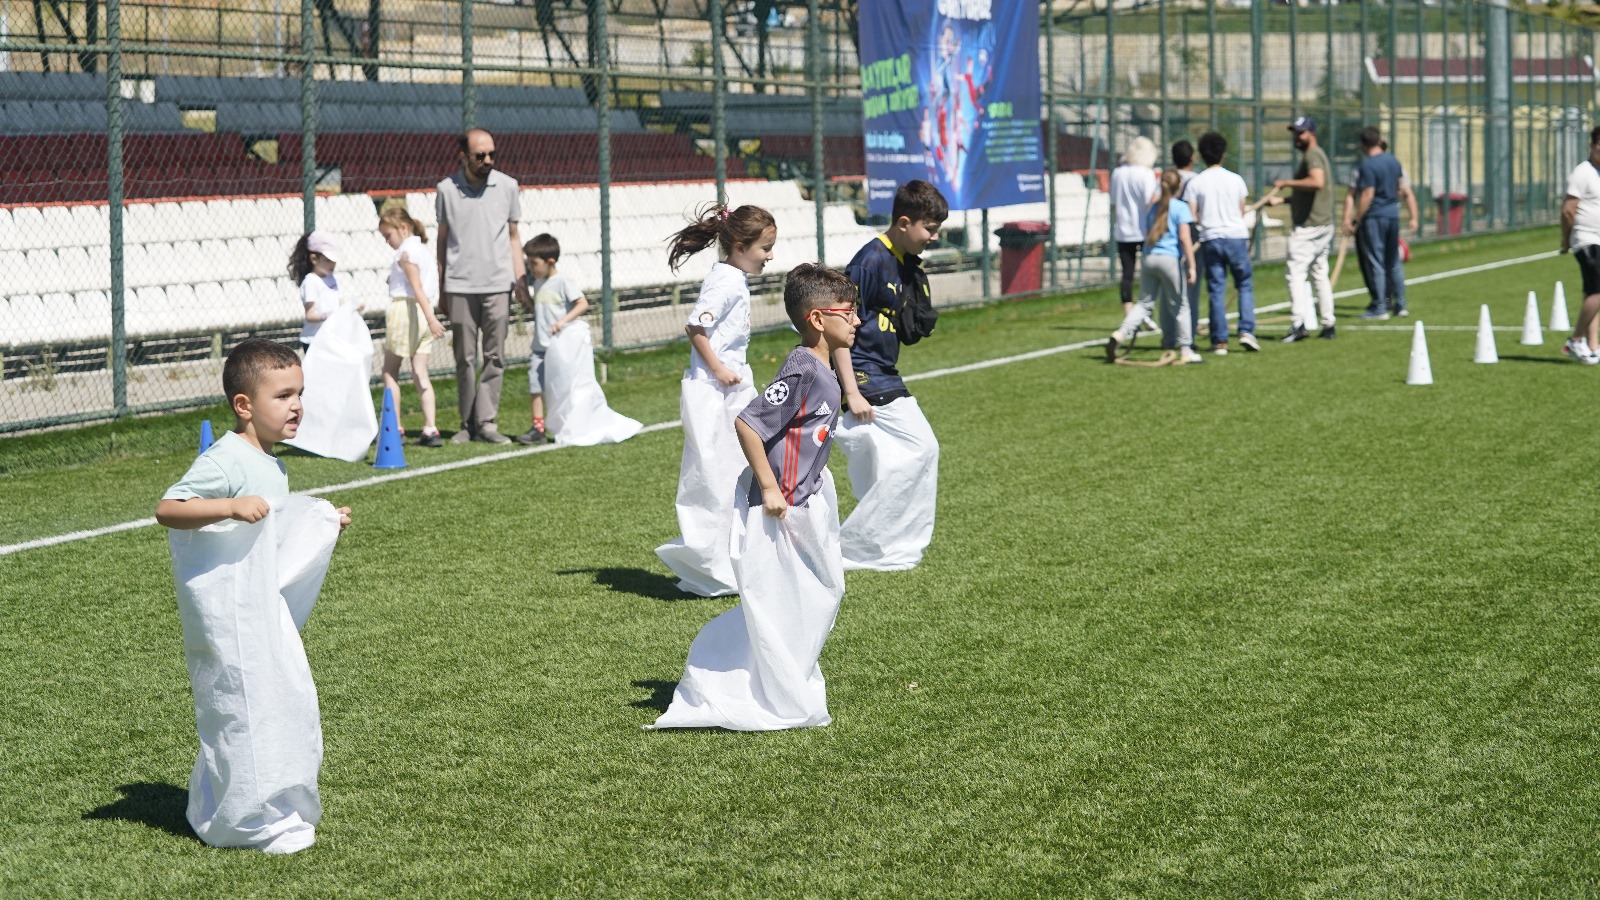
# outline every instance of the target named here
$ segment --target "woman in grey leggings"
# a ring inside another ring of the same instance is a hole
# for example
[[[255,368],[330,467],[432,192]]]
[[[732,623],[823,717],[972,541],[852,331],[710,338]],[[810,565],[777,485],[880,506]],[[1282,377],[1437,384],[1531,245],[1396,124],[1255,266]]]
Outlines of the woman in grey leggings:
[[[1132,340],[1140,322],[1152,314],[1159,300],[1163,349],[1179,349],[1181,364],[1204,362],[1193,348],[1193,332],[1184,273],[1191,282],[1196,272],[1194,249],[1186,225],[1194,221],[1189,205],[1177,197],[1183,186],[1178,170],[1169,169],[1161,176],[1159,197],[1146,214],[1139,298],[1122,323],[1111,335],[1106,346],[1107,360],[1114,360],[1119,346]],[[1187,269],[1179,269],[1180,256],[1187,264]]]

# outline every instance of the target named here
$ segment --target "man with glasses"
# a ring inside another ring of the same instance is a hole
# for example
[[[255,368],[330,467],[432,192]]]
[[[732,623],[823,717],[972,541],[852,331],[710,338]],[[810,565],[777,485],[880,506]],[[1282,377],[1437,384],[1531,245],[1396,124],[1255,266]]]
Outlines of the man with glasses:
[[[457,386],[462,428],[451,439],[457,445],[474,439],[496,445],[510,442],[496,426],[504,369],[504,345],[509,323],[511,291],[527,304],[521,241],[519,236],[520,190],[516,180],[496,169],[494,140],[486,130],[470,129],[459,140],[460,170],[438,183],[436,199],[440,310],[452,321]]]

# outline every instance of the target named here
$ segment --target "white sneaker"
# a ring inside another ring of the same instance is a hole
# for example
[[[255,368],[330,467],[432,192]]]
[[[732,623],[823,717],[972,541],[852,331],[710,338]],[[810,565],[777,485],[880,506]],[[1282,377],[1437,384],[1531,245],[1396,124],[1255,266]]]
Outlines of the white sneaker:
[[[1187,364],[1204,363],[1204,357],[1199,354],[1191,348],[1185,348],[1181,349],[1180,358],[1180,364]]]
[[[1600,364],[1600,355],[1588,347],[1586,339],[1582,338],[1569,338],[1565,343],[1561,352],[1586,365],[1593,365]]]

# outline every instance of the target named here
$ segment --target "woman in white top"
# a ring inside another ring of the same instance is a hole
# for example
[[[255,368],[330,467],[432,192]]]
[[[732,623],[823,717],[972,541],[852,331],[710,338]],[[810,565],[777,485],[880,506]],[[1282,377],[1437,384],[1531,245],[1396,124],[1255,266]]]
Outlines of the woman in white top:
[[[678,587],[688,593],[709,597],[737,593],[730,554],[736,482],[746,467],[734,428],[734,418],[757,396],[746,353],[751,331],[748,276],[761,274],[771,257],[777,237],[776,221],[769,211],[749,204],[732,210],[718,203],[703,209],[697,219],[669,239],[669,264],[674,270],[695,254],[716,244],[724,260],[712,265],[685,326],[691,345],[690,364],[683,380],[680,407],[685,441],[676,506],[682,536],[656,549],[658,557],[679,577]]]
[[[1113,170],[1110,177],[1109,191],[1114,212],[1114,236],[1121,268],[1120,295],[1125,316],[1131,311],[1133,304],[1133,288],[1139,252],[1145,242],[1144,223],[1146,214],[1159,193],[1160,187],[1153,166],[1158,157],[1157,147],[1147,138],[1140,136],[1133,139],[1124,155],[1124,162]]]
[[[334,271],[344,251],[342,240],[329,233],[315,230],[299,239],[291,254],[288,271],[293,282],[299,286],[304,307],[304,323],[300,336],[302,348],[308,351],[322,323],[343,304],[355,304],[359,312],[362,307],[346,274]]]
[[[437,301],[438,279],[436,255],[426,250],[427,234],[425,226],[410,216],[404,206],[391,206],[380,215],[379,231],[395,253],[387,281],[390,303],[386,315],[383,374],[385,389],[392,393],[397,411],[400,399],[398,376],[402,360],[409,361],[417,389],[424,422],[418,444],[427,447],[442,447],[442,438],[436,424],[436,399],[428,371],[428,360],[432,341],[444,337],[446,330],[433,312]]]

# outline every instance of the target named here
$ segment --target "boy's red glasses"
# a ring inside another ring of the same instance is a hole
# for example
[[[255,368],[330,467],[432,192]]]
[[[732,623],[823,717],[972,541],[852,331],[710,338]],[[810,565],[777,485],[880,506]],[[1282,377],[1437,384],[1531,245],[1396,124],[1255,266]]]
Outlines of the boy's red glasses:
[[[813,311],[845,316],[855,313],[855,307],[848,307],[830,308],[816,307]]]

